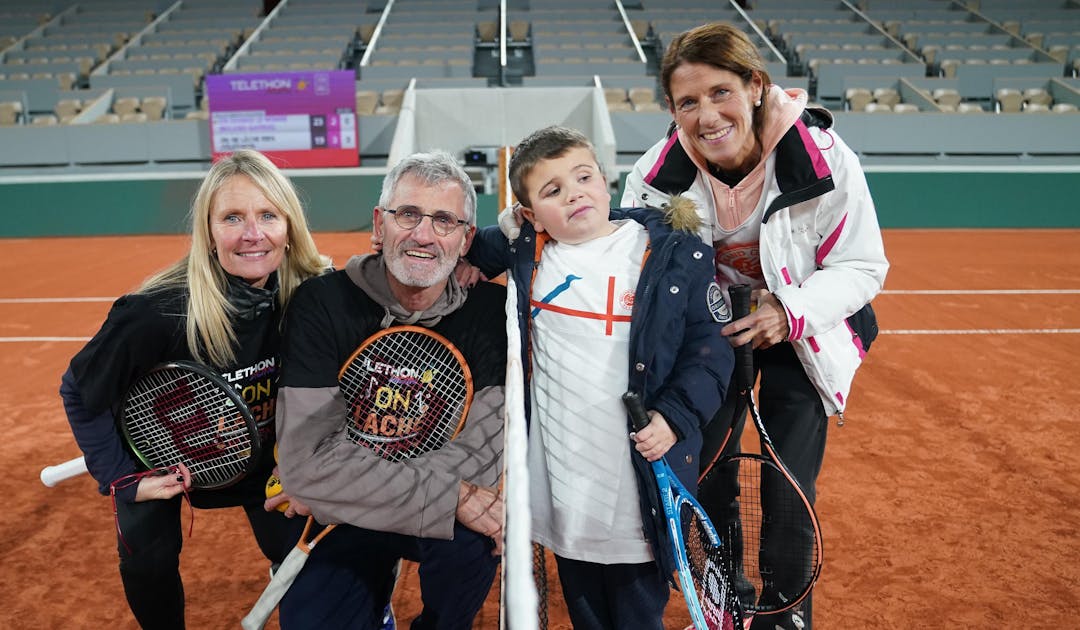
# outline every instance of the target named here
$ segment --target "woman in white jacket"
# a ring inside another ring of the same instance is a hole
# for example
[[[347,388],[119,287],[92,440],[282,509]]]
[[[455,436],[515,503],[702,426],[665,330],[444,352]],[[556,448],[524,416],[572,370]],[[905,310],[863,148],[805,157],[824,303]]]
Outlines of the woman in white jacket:
[[[661,81],[674,124],[668,135],[639,159],[628,177],[622,205],[662,207],[676,193],[694,201],[705,223],[701,237],[715,246],[717,278],[723,287],[745,282],[753,286],[757,309],[749,316],[728,324],[722,331],[736,347],[751,341],[760,378],[759,406],[772,441],[812,502],[824,454],[829,415],[842,417],[853,376],[878,329],[869,302],[880,291],[888,268],[875,210],[858,158],[830,128],[832,117],[826,110],[806,107],[807,92],[774,86],[756,46],[740,29],[724,23],[710,23],[680,34],[670,44],[661,63]],[[809,597],[790,614],[758,616],[753,627],[811,628]],[[726,431],[728,422],[720,417],[714,424]],[[712,453],[702,453],[702,461],[710,461]]]

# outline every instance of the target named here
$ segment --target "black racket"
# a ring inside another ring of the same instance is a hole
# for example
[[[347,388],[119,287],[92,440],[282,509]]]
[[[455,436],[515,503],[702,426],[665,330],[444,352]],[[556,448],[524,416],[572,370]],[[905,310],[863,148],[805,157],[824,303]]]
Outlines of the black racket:
[[[363,342],[346,361],[339,372],[339,385],[346,402],[346,433],[349,439],[368,448],[387,461],[403,461],[441,448],[455,437],[463,426],[472,401],[473,385],[471,372],[461,353],[449,340],[428,329],[414,326],[399,326],[379,331]],[[310,515],[299,541],[280,566],[249,614],[242,621],[242,627],[248,630],[262,628],[305,564],[312,549],[337,526],[331,523],[309,540],[315,521]]]
[[[766,431],[755,402],[753,388],[755,377],[752,345],[748,343],[735,349],[736,364],[733,384],[744,399],[760,440],[761,454],[738,452],[718,458],[700,480],[701,493],[709,495],[710,514],[733,545],[732,570],[742,607],[747,615],[777,613],[793,608],[809,594],[820,573],[822,565],[822,537],[816,513],[799,484],[779,457]],[[734,285],[729,287],[734,321],[750,314],[750,286]],[[727,440],[734,434],[729,428]]]
[[[261,443],[256,422],[240,394],[234,387],[206,366],[189,361],[175,361],[159,365],[139,379],[128,389],[121,407],[120,427],[124,438],[137,458],[148,468],[161,468],[183,463],[191,473],[193,487],[205,489],[223,488],[234,484],[251,472],[259,458]]]

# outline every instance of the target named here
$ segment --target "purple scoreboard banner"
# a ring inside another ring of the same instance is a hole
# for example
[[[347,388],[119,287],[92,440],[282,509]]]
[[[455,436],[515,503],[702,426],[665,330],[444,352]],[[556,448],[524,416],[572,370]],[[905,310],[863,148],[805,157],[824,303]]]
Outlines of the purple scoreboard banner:
[[[353,70],[329,71],[298,71],[240,74],[209,75],[206,81],[210,118],[210,136],[214,160],[235,150],[246,148],[259,150],[282,168],[355,166],[359,164],[358,141],[355,107],[355,74]]]

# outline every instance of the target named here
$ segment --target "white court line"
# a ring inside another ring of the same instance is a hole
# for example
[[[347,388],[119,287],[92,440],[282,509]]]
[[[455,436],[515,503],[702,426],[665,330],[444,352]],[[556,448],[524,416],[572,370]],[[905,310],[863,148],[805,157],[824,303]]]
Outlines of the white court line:
[[[30,342],[34,343],[49,342],[86,342],[90,340],[90,337],[0,337],[0,343],[11,343]]]
[[[1062,329],[909,329],[879,330],[880,334],[893,335],[988,335],[1011,334],[1080,334],[1080,328],[1064,328]],[[881,294],[912,295],[971,295],[975,294],[994,295],[1057,294],[1080,294],[1080,289],[995,289],[991,290],[884,290]],[[83,298],[0,298],[0,304],[32,303],[103,302],[113,302],[116,297],[85,297]],[[0,337],[0,343],[84,342],[90,341],[90,337]]]
[[[41,303],[75,303],[98,302],[112,302],[116,300],[116,297],[85,297],[81,298],[75,297],[69,298],[0,298],[0,304],[18,304]]]

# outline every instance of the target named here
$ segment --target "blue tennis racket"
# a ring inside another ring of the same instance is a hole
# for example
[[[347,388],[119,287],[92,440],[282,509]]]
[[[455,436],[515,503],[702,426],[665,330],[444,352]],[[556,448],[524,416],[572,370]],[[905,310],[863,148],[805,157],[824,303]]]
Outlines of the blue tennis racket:
[[[651,463],[665,515],[671,544],[678,569],[678,581],[696,630],[742,630],[742,617],[730,572],[732,565],[729,552],[701,505],[681,483],[664,458]],[[639,395],[635,392],[627,392],[622,398],[630,416],[635,431],[645,429],[650,420]]]

